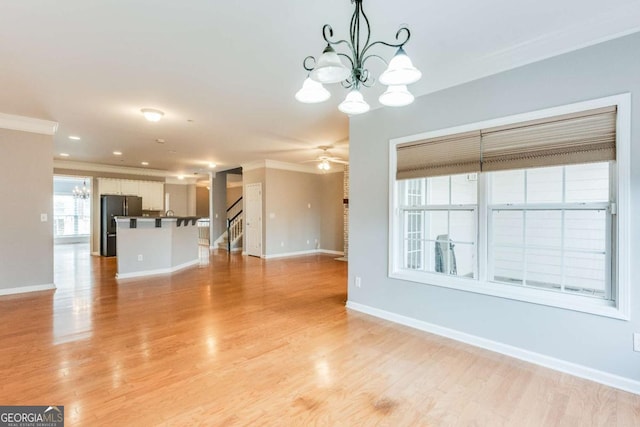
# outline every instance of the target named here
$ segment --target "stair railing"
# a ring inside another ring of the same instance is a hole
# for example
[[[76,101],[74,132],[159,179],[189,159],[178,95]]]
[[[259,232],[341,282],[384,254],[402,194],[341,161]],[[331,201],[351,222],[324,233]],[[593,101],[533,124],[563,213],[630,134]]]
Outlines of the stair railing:
[[[231,250],[231,246],[234,241],[243,233],[243,212],[242,205],[239,203],[242,201],[242,197],[241,197],[233,203],[227,210],[227,249],[230,254]]]

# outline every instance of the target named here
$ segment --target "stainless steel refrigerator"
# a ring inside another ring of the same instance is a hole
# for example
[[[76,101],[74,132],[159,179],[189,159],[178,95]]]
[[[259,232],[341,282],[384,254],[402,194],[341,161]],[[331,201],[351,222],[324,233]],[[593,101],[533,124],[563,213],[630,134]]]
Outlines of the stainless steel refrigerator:
[[[114,216],[142,216],[142,198],[137,196],[101,195],[101,256],[116,256],[116,224]]]

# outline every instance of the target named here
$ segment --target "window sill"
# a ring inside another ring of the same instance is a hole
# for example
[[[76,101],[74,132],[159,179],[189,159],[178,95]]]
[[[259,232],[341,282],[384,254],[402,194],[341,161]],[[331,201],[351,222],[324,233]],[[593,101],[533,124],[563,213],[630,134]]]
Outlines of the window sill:
[[[612,301],[584,296],[565,294],[547,290],[530,288],[499,283],[478,281],[474,279],[443,275],[435,273],[408,271],[410,270],[399,270],[390,272],[390,278],[403,280],[475,293],[547,306],[623,320],[629,320],[629,315],[622,310]]]

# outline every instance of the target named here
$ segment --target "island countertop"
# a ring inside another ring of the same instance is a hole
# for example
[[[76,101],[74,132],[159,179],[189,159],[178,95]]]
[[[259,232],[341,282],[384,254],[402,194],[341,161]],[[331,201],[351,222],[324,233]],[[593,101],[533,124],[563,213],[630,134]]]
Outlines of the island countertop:
[[[116,278],[120,279],[170,273],[197,264],[199,260],[197,220],[201,217],[193,216],[151,217],[136,216],[119,216],[115,218],[117,230],[116,244],[118,249]]]

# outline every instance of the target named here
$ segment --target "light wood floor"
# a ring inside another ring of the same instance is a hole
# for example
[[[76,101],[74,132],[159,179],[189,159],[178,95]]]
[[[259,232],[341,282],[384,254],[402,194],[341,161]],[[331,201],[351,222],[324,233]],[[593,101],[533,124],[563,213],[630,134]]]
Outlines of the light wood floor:
[[[66,425],[99,426],[154,425],[263,426],[474,426],[640,426],[640,397],[486,351],[350,311],[345,310],[347,264],[322,255],[270,261],[215,252],[208,263],[173,275],[116,283],[114,259],[94,257],[67,248],[56,255],[57,291],[0,298],[0,405],[65,405]]]

